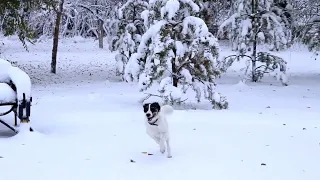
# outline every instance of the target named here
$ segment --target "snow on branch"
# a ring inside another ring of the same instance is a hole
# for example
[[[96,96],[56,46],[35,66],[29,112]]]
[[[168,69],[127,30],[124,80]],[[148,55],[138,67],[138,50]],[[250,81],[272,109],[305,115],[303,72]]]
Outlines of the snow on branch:
[[[178,104],[185,101],[183,97],[191,88],[196,94],[195,99],[199,102],[203,99],[209,100],[215,109],[225,109],[229,107],[225,97],[216,92],[215,87],[215,79],[220,76],[222,70],[218,68],[219,45],[217,39],[210,33],[206,24],[202,19],[198,17],[199,6],[193,0],[150,0],[148,10],[143,13],[145,27],[149,27],[142,37],[137,52],[131,56],[125,70],[126,80],[130,80],[137,81],[141,91],[145,91],[155,84],[158,84],[158,91],[165,103]]]

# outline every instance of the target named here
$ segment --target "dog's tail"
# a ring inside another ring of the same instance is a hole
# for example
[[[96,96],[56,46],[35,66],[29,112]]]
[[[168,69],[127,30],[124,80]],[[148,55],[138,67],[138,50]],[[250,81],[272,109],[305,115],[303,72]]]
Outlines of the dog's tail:
[[[161,108],[160,112],[166,115],[168,115],[172,114],[174,110],[172,106],[168,105],[163,105],[165,106],[161,106]]]

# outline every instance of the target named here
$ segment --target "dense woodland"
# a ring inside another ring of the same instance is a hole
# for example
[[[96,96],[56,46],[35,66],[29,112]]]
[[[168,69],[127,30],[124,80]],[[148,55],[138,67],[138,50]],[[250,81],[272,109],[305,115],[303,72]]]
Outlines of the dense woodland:
[[[273,51],[285,51],[293,45],[297,43],[306,45],[310,51],[318,54],[320,50],[320,0],[148,0],[39,0],[5,0],[0,2],[0,31],[4,36],[17,35],[27,50],[26,40],[35,44],[40,37],[54,38],[53,44],[51,72],[56,73],[58,37],[70,37],[81,36],[85,38],[95,38],[99,40],[99,48],[105,48],[117,53],[116,58],[117,63],[116,72],[125,81],[136,81],[139,85],[142,92],[147,89],[155,82],[160,84],[159,92],[167,102],[178,103],[182,101],[180,94],[190,88],[196,92],[196,97],[200,102],[201,95],[212,102],[214,108],[219,109],[227,108],[228,104],[223,95],[219,94],[214,91],[215,84],[214,79],[218,77],[230,67],[234,61],[245,59],[249,62],[244,79],[256,82],[263,78],[264,74],[270,71],[278,71],[278,78],[283,85],[287,85],[286,76],[286,61],[272,54]],[[234,54],[224,58],[219,57],[219,40],[229,40]],[[269,48],[269,52],[260,52],[257,47],[264,44]],[[108,45],[103,44],[103,39],[107,39]]]
[[[128,23],[124,21],[140,21],[142,8],[138,4],[148,3],[148,0],[128,0],[63,0],[59,1],[43,0],[5,0],[0,2],[0,23],[1,21],[0,32],[6,36],[14,34],[18,34],[22,40],[35,40],[42,36],[53,36],[56,23],[55,21],[60,10],[59,6],[62,2],[62,14],[59,32],[61,36],[66,37],[80,36],[87,37],[94,37],[98,38],[100,34],[105,38],[112,39],[119,33],[122,24]],[[277,21],[271,26],[282,26],[282,30],[285,34],[285,37],[289,44],[299,41],[304,43],[310,47],[310,50],[319,50],[319,41],[320,1],[316,0],[218,0],[194,0],[201,8],[198,15],[205,21],[211,33],[221,39],[234,39],[235,28],[240,31],[238,26],[247,19],[250,19],[250,14],[252,14],[252,2],[256,2],[259,6],[257,10],[261,17],[267,14],[274,16]],[[235,19],[230,30],[218,36],[219,27],[224,24],[231,18]],[[118,11],[131,1],[137,5],[129,5],[126,10],[125,17],[119,17]],[[240,13],[239,7],[239,3],[243,3],[243,8]],[[277,49],[284,44],[280,43],[273,48]],[[236,13],[245,14],[240,17],[235,16]],[[264,21],[273,21],[273,17],[270,17]],[[265,43],[269,42],[268,37],[265,37]]]

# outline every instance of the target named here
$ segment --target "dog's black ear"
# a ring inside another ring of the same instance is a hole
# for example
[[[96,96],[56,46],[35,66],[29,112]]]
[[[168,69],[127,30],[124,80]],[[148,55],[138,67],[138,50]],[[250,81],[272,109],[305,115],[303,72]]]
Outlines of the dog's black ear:
[[[145,103],[147,104],[143,104],[143,108],[146,109],[149,107],[149,103]]]
[[[161,108],[161,107],[159,103],[157,102],[153,102],[152,105],[152,107],[155,107],[159,112]]]
[[[143,108],[144,112],[147,112],[149,108],[149,103],[147,103],[143,105]]]

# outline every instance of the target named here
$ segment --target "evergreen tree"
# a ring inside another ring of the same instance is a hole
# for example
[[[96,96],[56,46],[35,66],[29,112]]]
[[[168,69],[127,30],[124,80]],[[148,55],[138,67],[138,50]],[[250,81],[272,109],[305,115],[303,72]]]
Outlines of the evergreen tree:
[[[227,63],[226,67],[230,66],[234,61],[244,57],[249,58],[245,75],[248,73],[249,66],[251,66],[250,78],[253,82],[257,82],[262,78],[264,74],[278,70],[277,77],[285,85],[287,85],[286,70],[286,62],[280,58],[267,53],[262,52],[258,53],[257,48],[258,43],[271,45],[271,50],[278,50],[282,48],[286,48],[288,44],[288,40],[291,39],[291,34],[289,29],[290,23],[290,16],[285,16],[283,12],[287,12],[282,9],[272,0],[238,0],[236,3],[237,10],[233,15],[221,24],[219,34],[221,34],[226,31],[230,34],[232,43],[232,49],[238,51],[240,55],[232,55],[228,57]],[[250,45],[252,45],[252,56],[246,56],[247,50],[251,50]],[[258,62],[263,65],[257,65]]]
[[[294,17],[296,21],[295,20],[294,33],[295,37],[299,40],[302,41],[303,44],[307,45],[310,51],[314,51],[316,55],[319,55],[320,49],[320,1],[316,0],[293,0],[294,2],[293,7],[295,10]]]
[[[208,27],[210,32],[214,34],[212,35],[217,35],[218,28],[222,21],[228,17],[228,14],[230,11],[232,0],[213,0],[215,1],[209,0],[199,0],[200,4],[199,3],[200,9],[200,15],[199,17],[203,19]]]
[[[279,50],[287,47],[288,41],[291,37],[290,28],[291,21],[290,16],[286,16],[284,12],[289,12],[280,7],[271,0],[237,0],[235,4],[237,8],[235,13],[220,25],[219,34],[221,34],[226,31],[230,35],[230,39],[232,43],[232,49],[237,51],[241,54],[245,54],[249,48],[248,46],[253,42],[256,35],[257,35],[259,42],[262,44],[268,43],[271,47],[270,50]],[[257,34],[253,33],[253,18],[257,19],[257,23],[258,30]],[[255,12],[252,11],[254,7],[253,8],[252,2],[257,3],[257,7]]]
[[[180,103],[183,94],[191,87],[196,93],[196,99],[200,102],[202,95],[211,102],[214,109],[224,109],[228,107],[227,99],[215,91],[215,79],[221,74],[221,70],[217,67],[218,63],[219,48],[217,40],[209,31],[204,21],[198,17],[200,9],[197,2],[193,0],[186,1],[184,0],[149,0],[149,9],[141,13],[145,20],[145,26],[149,28],[142,37],[137,53],[131,56],[125,70],[125,76],[128,81],[133,80],[138,81],[141,91],[145,91],[156,82],[160,83],[159,91],[166,103]]]
[[[117,75],[123,76],[125,66],[133,53],[137,52],[137,48],[138,48],[141,37],[145,31],[143,20],[141,17],[142,12],[147,9],[148,3],[142,0],[129,0],[118,10],[118,32],[112,44],[112,49],[118,51],[118,54],[116,56],[117,65],[116,72]]]
[[[4,1],[0,1],[0,19],[2,22],[0,25],[0,29],[4,35],[4,36],[8,36],[12,35],[17,34],[24,47],[27,49],[26,43],[26,40],[30,42],[33,37],[34,37],[34,33],[33,29],[29,27],[28,23],[29,17],[31,10],[45,8],[44,4],[47,7],[52,5],[56,2],[53,1],[41,0],[26,1],[14,0],[6,0]]]
[[[309,25],[307,25],[303,31],[302,36],[302,40],[304,44],[308,45],[309,50],[311,51],[315,51],[316,53],[320,52],[320,16],[319,18],[315,18],[311,21]]]

